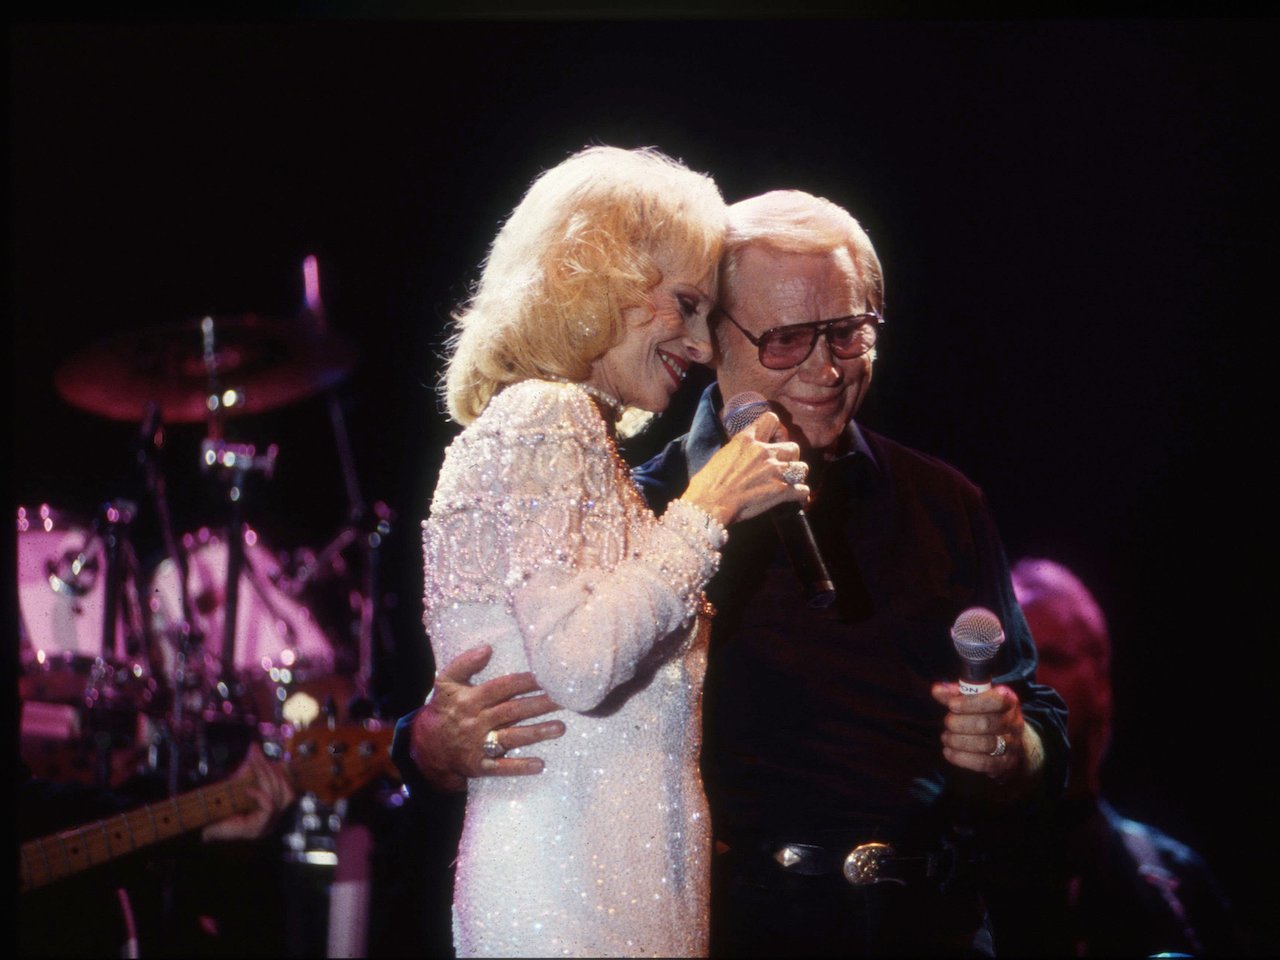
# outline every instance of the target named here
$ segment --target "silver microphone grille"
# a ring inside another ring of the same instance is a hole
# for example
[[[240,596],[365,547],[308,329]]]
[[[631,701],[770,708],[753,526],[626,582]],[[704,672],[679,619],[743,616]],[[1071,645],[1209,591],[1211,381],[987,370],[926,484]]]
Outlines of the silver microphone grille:
[[[751,391],[745,391],[737,394],[726,402],[722,415],[722,422],[727,433],[732,437],[771,409],[769,403],[762,394]]]
[[[983,663],[994,658],[1005,638],[1000,620],[994,613],[984,607],[973,607],[963,611],[957,618],[951,630],[951,634],[956,651],[962,659],[972,663]]]

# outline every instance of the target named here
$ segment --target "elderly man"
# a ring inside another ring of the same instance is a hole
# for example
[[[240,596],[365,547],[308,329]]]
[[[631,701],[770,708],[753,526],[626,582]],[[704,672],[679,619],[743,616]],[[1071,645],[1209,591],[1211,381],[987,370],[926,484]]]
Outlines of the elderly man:
[[[725,399],[753,391],[773,405],[810,466],[810,522],[838,594],[833,606],[810,606],[770,517],[736,525],[707,594],[716,609],[705,690],[703,768],[716,834],[712,923],[713,953],[731,955],[990,954],[991,940],[978,882],[982,840],[994,824],[1061,791],[1067,755],[1062,701],[1034,680],[1035,651],[1011,587],[1004,551],[980,491],[951,467],[860,427],[854,419],[870,385],[884,302],[881,267],[865,231],[839,206],[798,191],[776,191],[733,205],[712,332],[717,382],[703,396],[689,431],[633,475],[659,514],[727,438],[721,419]],[[399,756],[439,788],[459,788],[467,776],[536,774],[542,766],[534,757],[503,755],[565,731],[559,720],[519,726],[552,707],[527,674],[467,685],[488,657],[483,648],[445,667],[427,707],[401,722]],[[999,616],[1006,637],[995,662],[996,683],[988,692],[962,696],[950,629],[960,612],[979,604]]]

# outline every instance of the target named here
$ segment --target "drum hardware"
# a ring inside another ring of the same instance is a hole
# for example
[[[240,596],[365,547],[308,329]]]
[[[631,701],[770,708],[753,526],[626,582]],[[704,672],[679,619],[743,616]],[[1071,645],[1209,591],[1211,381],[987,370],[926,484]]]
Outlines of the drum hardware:
[[[19,630],[23,663],[18,685],[22,703],[21,747],[29,765],[38,776],[67,777],[109,787],[128,774],[127,766],[145,736],[145,717],[160,706],[137,588],[138,564],[128,532],[137,508],[130,500],[116,499],[105,503],[91,524],[83,524],[44,503],[35,509],[18,508]]]
[[[161,437],[160,416],[168,423],[206,423],[208,436],[201,452],[203,468],[231,474],[269,473],[273,447],[265,453],[223,440],[227,419],[270,410],[325,391],[352,517],[362,517],[366,512],[356,477],[349,439],[335,388],[353,369],[358,356],[353,344],[326,326],[314,257],[305,260],[306,310],[298,319],[282,320],[255,314],[217,315],[130,332],[101,340],[65,362],[54,375],[59,394],[75,407],[113,419],[143,422],[143,436]],[[236,685],[229,663],[229,633],[235,630],[239,566],[238,541],[230,537],[227,602],[231,608],[221,640],[222,668],[218,678],[232,694]],[[374,611],[362,609],[358,629],[358,694],[368,695]],[[187,578],[183,556],[169,535],[172,530],[160,489],[154,486],[168,555],[179,571],[180,593]],[[243,484],[235,476],[224,478],[230,516],[227,529],[236,529],[243,520]],[[207,638],[192,634],[182,646],[201,647]],[[189,622],[195,617],[188,604],[180,600],[181,618]],[[153,480],[163,481],[149,457],[144,457]],[[370,562],[365,578],[376,574]]]
[[[378,501],[370,505],[362,493],[344,413],[334,383],[327,388],[327,401],[336,450],[340,461],[348,505],[348,523],[333,542],[343,541],[343,547],[358,537],[363,563],[363,577],[356,642],[358,663],[355,678],[355,699],[371,705],[375,703],[373,695],[375,665],[374,632],[379,608],[379,548],[391,529],[393,513],[385,503]],[[302,263],[305,298],[304,316],[309,318],[311,329],[319,336],[331,336],[321,290],[318,260],[313,255],[305,257]],[[369,707],[376,714],[376,706]]]
[[[353,625],[357,652],[356,670],[354,676],[354,695],[357,700],[371,700],[375,659],[374,636],[378,611],[379,569],[380,548],[393,529],[394,513],[386,503],[377,500],[369,509],[358,507],[352,511],[352,518],[317,555],[302,555],[292,577],[282,578],[278,583],[290,596],[299,597],[327,570],[338,569],[343,552],[354,544],[359,547],[362,559],[360,589],[350,594],[355,620]]]
[[[245,480],[253,472],[269,480],[273,473],[278,449],[274,443],[268,447],[266,453],[259,455],[255,446],[248,444],[232,444],[212,436],[203,442],[201,464],[204,470],[217,472],[224,487],[229,509],[227,568],[224,601],[225,612],[220,651],[220,671],[215,690],[220,700],[218,707],[226,714],[243,707],[244,688],[236,674],[235,652],[240,576],[245,565],[243,505]]]
[[[142,428],[135,446],[135,456],[144,473],[146,487],[152,498],[166,555],[177,570],[179,615],[175,624],[168,628],[169,649],[174,650],[174,662],[171,669],[157,671],[170,679],[164,721],[156,726],[148,744],[147,763],[152,771],[165,770],[169,796],[175,796],[180,788],[179,777],[185,760],[179,733],[185,726],[184,714],[192,689],[192,678],[186,666],[192,649],[203,647],[203,637],[195,633],[188,582],[188,558],[176,539],[167,494],[167,484],[160,460],[165,441],[165,426],[158,403],[149,399],[145,402]],[[153,662],[164,667],[163,646],[159,655],[153,655]],[[156,601],[153,595],[149,600],[149,608],[154,615]]]
[[[176,601],[162,611],[162,596],[153,584],[150,600],[154,636],[160,636],[173,685],[172,712],[155,736],[148,755],[153,764],[166,764],[171,794],[180,788],[179,777],[199,779],[229,773],[228,765],[238,759],[257,734],[255,710],[236,664],[235,645],[243,602],[240,594],[241,574],[248,575],[258,594],[254,609],[264,606],[272,623],[289,623],[273,605],[244,550],[245,539],[256,542],[256,534],[243,523],[244,490],[251,474],[271,478],[279,448],[272,444],[261,454],[254,445],[230,442],[222,437],[222,412],[242,391],[223,391],[217,377],[219,360],[208,317],[201,327],[205,337],[203,354],[209,370],[207,390],[208,434],[200,446],[200,470],[214,475],[220,484],[230,513],[231,529],[241,529],[242,537],[227,537],[226,576],[219,577],[225,621],[214,632],[201,612],[220,605],[207,576],[192,596],[192,550],[202,550],[211,538],[205,530],[199,538],[174,536],[165,494],[163,474],[155,460],[164,438],[157,407],[148,406],[149,423],[142,431],[156,440],[141,456],[161,520]],[[206,642],[214,634],[221,640],[216,659]]]
[[[149,587],[146,637],[157,646],[154,672],[168,681],[163,693],[166,710],[151,727],[147,761],[154,769],[167,768],[171,795],[179,792],[178,774],[188,778],[216,776],[250,737],[274,739],[318,713],[332,720],[342,708],[361,715],[377,713],[372,698],[375,632],[379,629],[379,551],[395,520],[385,504],[365,501],[357,479],[348,432],[335,387],[355,365],[356,350],[326,327],[316,287],[308,295],[310,314],[295,321],[278,321],[255,315],[214,316],[103,340],[63,365],[55,379],[60,394],[74,406],[112,419],[142,422],[138,462],[145,468],[167,556]],[[232,442],[225,429],[231,419],[276,408],[324,391],[348,501],[348,520],[325,546],[284,576],[249,524],[252,481],[272,478],[279,447]],[[205,423],[207,434],[200,447],[200,471],[213,476],[226,514],[223,535],[179,535],[169,512],[159,455],[167,424]],[[318,863],[332,856],[346,801],[332,807],[312,796],[303,798],[289,848],[296,863]],[[333,674],[334,648],[308,614],[318,588],[327,591],[326,600],[347,604],[342,640],[354,640],[354,677]],[[361,554],[361,573],[346,589],[328,590],[331,573],[346,578],[345,553],[354,547]]]
[[[249,740],[265,738],[268,753],[291,729],[291,721],[318,713],[331,719],[353,702],[351,677],[333,674],[334,648],[308,613],[323,589],[325,600],[350,604],[342,638],[356,648],[358,693],[367,696],[372,672],[372,639],[377,623],[377,548],[390,531],[391,516],[382,504],[366,507],[357,484],[336,387],[354,367],[357,352],[348,341],[316,323],[315,300],[312,317],[286,322],[255,315],[213,316],[104,339],[70,360],[54,376],[58,392],[73,406],[110,419],[140,422],[146,446],[138,451],[164,539],[165,568],[147,585],[120,569],[123,590],[145,588],[144,629],[125,642],[143,652],[154,691],[147,717],[147,762],[155,772],[167,771],[171,796],[196,780],[228,773]],[[236,443],[225,429],[233,420],[289,404],[326,391],[352,518],[293,581],[283,576],[251,526],[254,480],[271,479],[279,447]],[[183,537],[170,516],[159,454],[167,424],[206,424],[199,468],[216,479],[220,538]],[[346,799],[304,794],[286,854],[311,875],[316,864],[335,855],[335,839],[346,815]],[[101,592],[111,571],[102,542],[96,571],[70,558],[59,578],[73,594],[81,585]],[[85,688],[104,709],[121,680],[118,669],[95,673],[89,667]],[[363,578],[347,583],[343,554],[354,546],[363,552]],[[126,523],[115,546],[122,556],[128,551]],[[175,889],[170,877],[163,887],[169,899]],[[121,598],[118,609],[128,617],[128,604]],[[253,620],[247,631],[240,611]]]
[[[102,657],[115,656],[117,617],[122,591],[126,582],[122,574],[122,554],[128,541],[128,530],[138,510],[135,502],[119,499],[104,503],[95,527],[103,544],[106,589],[104,595]],[[141,634],[125,630],[126,652],[127,656],[137,656],[142,650]],[[137,623],[139,619],[131,604],[132,619]],[[136,574],[136,559],[130,572]]]
[[[55,387],[64,400],[82,410],[114,420],[144,422],[149,404],[157,407],[167,423],[207,423],[211,412],[224,418],[269,411],[307,398],[340,383],[354,367],[358,352],[346,338],[306,321],[277,319],[251,313],[240,315],[219,315],[132,331],[100,340],[63,363],[55,373]],[[217,390],[210,390],[210,370],[217,378]]]
[[[380,574],[380,549],[384,540],[391,532],[394,513],[385,503],[379,501],[372,504],[372,510],[362,516],[364,523],[362,545],[365,556],[364,577],[359,636],[360,665],[356,686],[358,695],[366,700],[371,700],[372,685],[375,661],[374,638],[375,621],[378,609],[381,585]]]
[[[304,793],[299,799],[291,827],[284,835],[285,859],[292,862],[331,868],[337,864],[336,839],[346,814],[347,802],[345,798],[339,800],[332,806],[324,805],[314,794]]]
[[[286,562],[271,551],[252,527],[245,525],[231,680],[227,682],[220,654],[212,650],[194,649],[186,665],[189,672],[202,676],[212,696],[192,704],[198,712],[220,722],[235,717],[269,734],[265,727],[281,725],[287,719],[283,713],[291,698],[306,694],[321,702],[327,694],[344,699],[350,692],[350,679],[333,673],[335,654],[328,635],[307,606],[305,594],[286,574]],[[224,598],[229,551],[226,536],[203,528],[180,539],[189,559],[191,603],[194,609],[193,632],[211,636],[223,636],[229,610]],[[165,560],[156,570],[150,585],[153,633],[170,638],[178,625],[176,564]],[[171,665],[176,659],[171,652],[164,661]]]

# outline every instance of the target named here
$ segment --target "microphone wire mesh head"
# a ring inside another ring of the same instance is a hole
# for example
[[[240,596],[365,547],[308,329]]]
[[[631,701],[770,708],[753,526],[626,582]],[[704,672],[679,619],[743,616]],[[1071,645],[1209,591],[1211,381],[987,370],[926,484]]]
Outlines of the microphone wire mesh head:
[[[1000,620],[994,613],[984,607],[972,607],[963,611],[957,618],[951,630],[952,640],[958,655],[970,664],[986,663],[994,658],[1005,638]]]
[[[722,412],[722,422],[728,435],[733,437],[771,409],[769,402],[759,393],[752,391],[744,391],[735,395],[726,402]]]

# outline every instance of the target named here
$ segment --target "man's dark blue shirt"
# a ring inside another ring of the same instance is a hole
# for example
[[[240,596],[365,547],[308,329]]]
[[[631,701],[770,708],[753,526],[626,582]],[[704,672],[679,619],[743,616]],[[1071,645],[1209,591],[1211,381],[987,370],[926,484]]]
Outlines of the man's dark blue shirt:
[[[849,830],[888,839],[929,841],[941,826],[953,770],[941,755],[942,709],[928,693],[934,681],[955,681],[959,664],[948,633],[958,613],[971,606],[985,606],[1000,617],[1006,637],[996,664],[996,682],[1008,684],[1020,695],[1024,716],[1039,732],[1046,750],[1045,795],[1060,793],[1066,773],[1065,706],[1054,691],[1032,681],[1036,660],[1030,634],[1013,593],[1003,547],[981,491],[952,467],[851,423],[840,457],[811,465],[809,520],[839,595],[830,610],[810,609],[768,516],[735,524],[707,594],[716,608],[704,697],[703,768],[718,837],[777,837],[801,841],[822,831]],[[703,394],[689,432],[632,473],[657,514],[686,489],[689,479],[728,440],[718,418],[719,392],[714,384]]]

